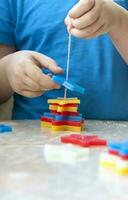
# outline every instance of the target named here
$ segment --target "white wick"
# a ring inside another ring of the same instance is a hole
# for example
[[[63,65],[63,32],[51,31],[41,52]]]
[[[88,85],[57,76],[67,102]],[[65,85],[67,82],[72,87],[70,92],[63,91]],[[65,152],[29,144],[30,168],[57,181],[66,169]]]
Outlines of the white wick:
[[[69,71],[70,63],[70,59],[71,45],[71,35],[69,32],[69,36],[68,47],[68,52],[67,61],[66,74],[66,81],[68,81],[69,77]],[[67,88],[65,88],[64,94],[64,98],[68,97],[67,96]]]

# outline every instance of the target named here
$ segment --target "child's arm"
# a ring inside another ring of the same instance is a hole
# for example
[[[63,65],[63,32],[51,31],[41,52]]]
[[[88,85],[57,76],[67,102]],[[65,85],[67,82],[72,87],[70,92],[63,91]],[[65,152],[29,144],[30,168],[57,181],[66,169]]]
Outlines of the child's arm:
[[[62,69],[58,66],[54,60],[42,54],[36,52],[30,51],[20,51],[8,55],[3,57],[0,61],[0,102],[2,103],[4,102],[15,92],[21,95],[29,97],[34,97],[42,95],[43,91],[54,89],[58,89],[60,86],[52,82],[50,77],[49,76],[44,74],[41,69],[44,68],[48,68],[51,72],[56,73],[62,73]],[[0,48],[0,52],[2,52],[2,48]]]
[[[67,17],[65,21],[69,31],[71,32],[71,34],[77,37],[86,38],[93,38],[105,33],[108,33],[111,37],[115,45],[122,55],[126,61],[127,63],[128,61],[128,11],[123,8],[116,3],[112,0],[80,0],[69,12]]]
[[[128,11],[127,11],[124,9],[120,7],[119,9],[120,11],[120,18],[119,25],[115,26],[115,28],[109,32],[109,34],[111,37],[117,49],[118,49],[122,56],[125,60],[128,65]]]
[[[6,78],[5,79],[4,68],[4,64],[2,67],[1,59],[6,56],[10,54],[15,52],[15,47],[13,46],[0,45],[0,103],[2,103],[8,100],[11,95],[13,94],[13,92]]]

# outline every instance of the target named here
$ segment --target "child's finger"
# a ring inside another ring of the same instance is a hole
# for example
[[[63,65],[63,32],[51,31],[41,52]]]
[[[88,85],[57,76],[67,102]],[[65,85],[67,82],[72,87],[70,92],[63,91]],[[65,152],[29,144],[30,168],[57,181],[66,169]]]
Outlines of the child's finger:
[[[80,17],[87,12],[93,8],[95,4],[95,0],[80,0],[69,12],[69,16],[72,18],[79,18]]]
[[[70,15],[67,15],[64,21],[67,26],[71,27],[72,26],[71,19],[69,16]]]
[[[72,22],[71,24],[71,19],[68,15],[65,19],[65,23],[67,26],[67,31],[70,32],[70,31],[73,27]]]
[[[105,26],[106,25],[102,25],[97,31],[91,34],[87,37],[86,36],[87,39],[94,38],[95,38],[101,35],[106,33],[105,29],[106,31]]]
[[[68,20],[70,19],[69,16],[66,16],[65,20],[64,21],[66,25],[69,25],[70,21]]]
[[[54,60],[40,53],[34,52],[32,52],[32,55],[33,57],[36,61],[37,62],[39,63],[39,67],[43,67],[47,68],[54,73],[62,73],[63,71],[57,64]]]
[[[59,85],[55,84],[57,83],[52,82],[50,77],[49,75],[45,75],[40,68],[34,65],[32,64],[34,63],[29,63],[29,65],[25,67],[25,75],[29,77],[29,78],[35,82],[40,85],[41,89],[41,90],[45,90],[56,89],[60,88]]]
[[[33,92],[28,90],[23,90],[19,92],[16,92],[23,96],[28,97],[32,97],[30,98],[34,97],[37,97],[42,95],[44,93],[42,91],[38,92],[33,91],[35,92]]]
[[[77,28],[78,29],[82,29],[89,26],[98,20],[100,16],[99,8],[96,6],[94,8],[82,16],[76,19],[71,19],[71,20],[73,27]]]
[[[95,37],[93,36],[97,37],[97,32],[98,34],[100,29],[101,31],[102,27],[104,27],[104,23],[103,25],[102,20],[99,19],[97,22],[90,26],[86,28],[81,30],[75,29],[75,28],[71,30],[71,34],[75,36],[75,37],[82,38],[92,38],[92,36]],[[100,30],[101,35],[102,33]]]
[[[42,90],[49,90],[56,89],[60,89],[60,85],[57,84],[52,81],[49,75],[42,74],[42,76],[39,81],[40,87],[41,85]]]

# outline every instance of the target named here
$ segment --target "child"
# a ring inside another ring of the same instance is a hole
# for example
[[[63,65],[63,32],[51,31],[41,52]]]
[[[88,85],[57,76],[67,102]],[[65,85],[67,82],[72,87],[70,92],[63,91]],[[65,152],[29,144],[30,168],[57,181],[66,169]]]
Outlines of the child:
[[[79,2],[75,0],[63,0],[59,1],[53,0],[37,0],[33,1],[29,0],[1,0],[0,3],[0,52],[3,57],[0,62],[0,98],[1,102],[5,102],[11,95],[14,95],[14,105],[12,119],[39,119],[42,114],[48,109],[47,100],[50,98],[63,97],[64,93],[64,89],[51,81],[49,72],[56,73],[62,73],[65,77],[65,70],[67,54],[68,33],[63,21],[70,9],[70,11],[66,19],[66,23],[70,32],[76,37],[91,38],[96,36],[100,36],[90,40],[72,38],[71,59],[69,79],[81,85],[86,88],[86,93],[82,97],[75,93],[68,92],[68,97],[78,96],[81,100],[80,110],[86,118],[93,119],[103,119],[128,120],[128,92],[127,88],[128,82],[128,72],[127,65],[114,47],[109,36],[113,39],[114,43],[122,54],[126,61],[128,61],[127,46],[126,42],[127,38],[127,13],[128,5],[127,0],[121,0],[116,3],[111,0],[82,0]],[[117,31],[120,27],[121,31]],[[122,8],[124,6],[126,10]],[[109,33],[103,35],[103,33]]]

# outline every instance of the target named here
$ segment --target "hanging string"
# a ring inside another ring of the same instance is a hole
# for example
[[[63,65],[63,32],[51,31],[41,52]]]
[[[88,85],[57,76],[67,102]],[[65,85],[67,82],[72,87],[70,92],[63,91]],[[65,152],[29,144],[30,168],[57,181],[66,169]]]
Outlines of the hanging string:
[[[70,63],[70,59],[71,45],[71,34],[69,33],[68,47],[68,53],[67,60],[66,73],[66,81],[68,81],[69,77],[69,71]],[[65,88],[64,93],[64,98],[67,98],[67,88]]]

